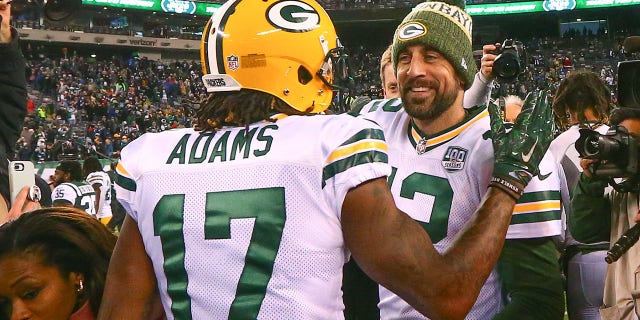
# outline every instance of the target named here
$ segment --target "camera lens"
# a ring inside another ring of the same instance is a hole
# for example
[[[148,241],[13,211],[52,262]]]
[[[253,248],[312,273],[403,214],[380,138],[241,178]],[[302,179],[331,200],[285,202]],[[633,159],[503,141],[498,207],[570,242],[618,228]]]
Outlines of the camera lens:
[[[591,157],[596,157],[599,153],[599,137],[597,136],[593,136],[586,139],[585,140],[583,148],[584,152],[584,155]]]
[[[600,134],[596,132],[586,132],[583,134],[581,129],[581,137],[575,142],[576,149],[582,158],[605,160],[611,160],[620,155],[621,148],[620,141],[619,141],[612,137]]]
[[[495,59],[493,67],[494,72],[497,77],[503,80],[513,80],[519,75],[520,71],[520,64],[518,58],[511,53],[506,52],[500,55]]]

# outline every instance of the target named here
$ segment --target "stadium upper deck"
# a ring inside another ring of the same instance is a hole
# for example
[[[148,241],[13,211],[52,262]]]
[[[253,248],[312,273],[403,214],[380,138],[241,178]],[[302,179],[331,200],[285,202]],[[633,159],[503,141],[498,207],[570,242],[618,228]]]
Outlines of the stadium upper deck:
[[[84,47],[95,50],[96,45],[129,52],[136,51],[155,59],[198,59],[199,40],[202,28],[221,0],[198,1],[156,0],[84,0],[81,9],[64,22],[48,21],[42,17],[41,7],[20,0],[16,0],[14,25],[19,28],[25,42],[46,42],[53,47],[60,46]],[[511,1],[507,2],[495,0],[473,0],[468,2],[467,9],[474,18],[474,43],[478,48],[484,43],[502,40],[507,37],[524,38],[547,36],[562,36],[561,24],[579,21],[603,21],[605,31],[610,37],[619,33],[630,34],[640,34],[640,0]],[[331,16],[342,40],[345,44],[378,43],[384,46],[391,37],[394,29],[410,9],[422,0],[319,0]],[[573,3],[573,6],[563,7],[564,3]],[[184,6],[185,2],[193,5]]]

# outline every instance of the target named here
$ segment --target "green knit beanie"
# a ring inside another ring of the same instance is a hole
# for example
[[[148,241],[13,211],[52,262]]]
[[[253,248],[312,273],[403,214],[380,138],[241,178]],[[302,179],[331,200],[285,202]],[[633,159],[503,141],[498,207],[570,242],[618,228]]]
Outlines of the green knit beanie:
[[[423,2],[415,7],[404,19],[395,32],[392,45],[392,57],[394,68],[397,72],[397,64],[399,53],[409,46],[421,44],[438,51],[447,58],[463,81],[466,90],[471,86],[477,70],[472,51],[472,18],[464,11],[465,5],[465,0],[445,0],[441,2],[433,1]]]

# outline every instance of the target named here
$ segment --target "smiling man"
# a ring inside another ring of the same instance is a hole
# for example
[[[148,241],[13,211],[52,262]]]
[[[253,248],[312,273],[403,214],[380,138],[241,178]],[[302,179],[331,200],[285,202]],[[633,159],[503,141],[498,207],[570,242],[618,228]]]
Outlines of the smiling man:
[[[501,185],[519,195],[523,190],[518,187],[532,178],[519,174],[520,169],[508,164],[494,164],[494,148],[497,142],[490,139],[489,111],[485,105],[463,109],[464,91],[470,88],[477,70],[473,60],[471,38],[472,19],[464,10],[465,2],[452,0],[443,2],[427,2],[419,4],[407,15],[395,32],[391,52],[401,99],[376,100],[363,107],[361,114],[381,125],[389,146],[389,162],[393,169],[388,181],[398,207],[420,223],[426,229],[439,252],[445,252],[457,235],[470,220],[488,186]],[[469,319],[519,319],[526,314],[531,319],[562,319],[564,308],[562,285],[553,238],[561,232],[560,212],[559,179],[555,163],[550,156],[545,156],[540,165],[539,175],[533,177],[516,204],[504,248],[497,266],[484,284],[476,303],[467,317]],[[403,300],[383,286],[379,286],[381,319],[424,319]],[[532,135],[516,147],[514,152],[527,161],[541,136]],[[531,108],[535,95],[531,94],[524,108]]]

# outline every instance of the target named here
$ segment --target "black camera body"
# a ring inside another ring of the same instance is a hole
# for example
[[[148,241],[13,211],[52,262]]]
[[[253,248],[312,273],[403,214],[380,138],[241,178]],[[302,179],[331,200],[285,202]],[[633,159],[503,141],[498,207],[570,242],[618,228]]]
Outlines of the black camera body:
[[[504,82],[512,82],[517,79],[518,75],[522,72],[523,68],[521,61],[521,57],[524,56],[524,47],[522,43],[518,41],[514,41],[513,39],[507,39],[501,44],[496,46],[498,48],[490,53],[497,55],[494,61],[493,68],[493,73],[498,80]]]
[[[638,167],[639,153],[638,142],[633,136],[629,134],[626,128],[621,126],[613,126],[608,130],[606,134],[601,134],[596,131],[587,129],[580,129],[580,136],[576,142],[575,146],[581,158],[601,160],[590,168],[595,178],[603,179],[616,178],[636,178],[638,175]]]
[[[634,184],[633,190],[640,191],[640,183],[639,162],[640,158],[638,140],[628,133],[627,128],[620,126],[612,126],[604,136],[594,130],[580,129],[580,138],[576,141],[575,146],[581,158],[601,160],[590,168],[596,178],[608,178],[613,187],[618,189],[612,178],[627,178],[628,185]],[[620,61],[618,67],[618,104],[620,108],[640,109],[640,60]],[[630,37],[625,40],[625,49],[631,52],[640,51],[640,38]]]
[[[627,108],[640,108],[640,60],[632,60],[630,61],[623,61],[618,63],[618,82],[617,86],[618,98],[618,103],[620,107]]]

